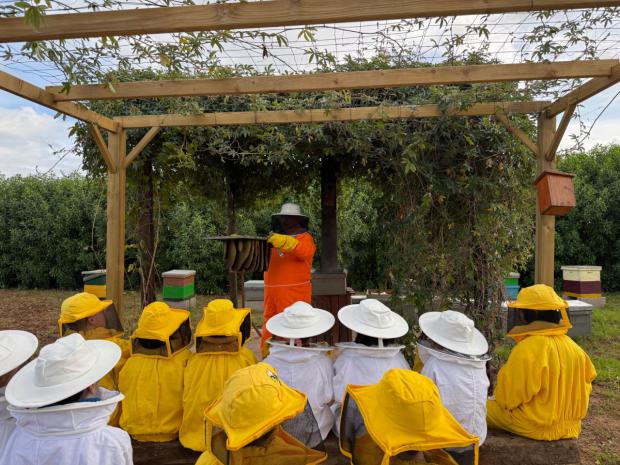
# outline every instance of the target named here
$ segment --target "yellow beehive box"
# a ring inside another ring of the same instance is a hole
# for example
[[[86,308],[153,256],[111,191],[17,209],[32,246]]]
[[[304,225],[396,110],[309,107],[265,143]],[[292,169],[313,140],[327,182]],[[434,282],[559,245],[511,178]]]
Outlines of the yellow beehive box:
[[[601,274],[602,266],[562,266],[561,269],[563,273],[563,281],[579,281],[583,282],[600,281],[601,279]]]

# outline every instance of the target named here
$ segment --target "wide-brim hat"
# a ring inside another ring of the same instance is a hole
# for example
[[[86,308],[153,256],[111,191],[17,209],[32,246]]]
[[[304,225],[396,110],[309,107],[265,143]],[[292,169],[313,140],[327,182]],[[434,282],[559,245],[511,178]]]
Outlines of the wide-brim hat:
[[[306,395],[288,386],[278,378],[276,370],[269,364],[263,362],[237,370],[226,382],[222,394],[219,399],[206,408],[205,417],[216,426],[224,430],[227,436],[227,450],[238,450],[246,445],[259,438],[281,423],[298,415],[304,411],[307,401]]]
[[[391,310],[381,302],[375,299],[366,299],[357,304],[349,305],[340,309],[338,313],[338,320],[345,326],[355,332],[364,335],[381,339],[392,339],[404,336],[409,330],[408,324],[404,318]]]
[[[38,357],[18,371],[8,384],[6,388],[5,395],[8,402],[16,407],[27,408],[38,408],[58,402],[82,391],[102,379],[116,364],[121,356],[121,350],[118,345],[112,342],[103,340],[85,340],[81,335],[74,333],[42,348]]]
[[[38,346],[38,340],[36,336],[28,332],[19,330],[2,330],[0,333],[0,377],[18,367],[28,360],[34,353]]]
[[[452,351],[467,355],[478,356],[488,353],[488,342],[482,333],[474,327],[474,322],[461,312],[449,310],[442,312],[428,312],[421,315],[419,319],[419,324],[423,333],[436,343]]]
[[[151,339],[163,341],[167,341],[170,336],[175,333],[184,322],[190,318],[190,312],[183,309],[170,308],[165,302],[153,302],[145,307],[139,319],[137,328],[132,335],[132,338]]]
[[[59,324],[68,323],[72,323],[97,314],[113,304],[113,300],[104,300],[102,301],[93,294],[82,292],[69,297],[62,302],[59,320]]]
[[[302,213],[299,205],[294,203],[284,203],[281,207],[280,212],[272,214],[272,217],[281,216],[291,216],[304,218],[308,219],[308,216]]]
[[[280,313],[270,318],[266,324],[267,331],[279,337],[291,339],[301,339],[316,336],[324,333],[331,329],[335,323],[335,317],[328,311],[316,308],[305,302],[299,301],[286,308]]]

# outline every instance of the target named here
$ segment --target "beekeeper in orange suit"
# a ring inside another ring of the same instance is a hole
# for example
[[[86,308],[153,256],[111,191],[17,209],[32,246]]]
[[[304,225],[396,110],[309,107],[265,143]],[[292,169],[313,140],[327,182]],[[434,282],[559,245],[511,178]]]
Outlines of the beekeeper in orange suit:
[[[316,248],[314,241],[308,230],[308,217],[302,214],[299,206],[292,203],[285,203],[281,208],[280,212],[272,216],[272,228],[276,231],[269,235],[268,241],[273,247],[270,256],[269,268],[264,274],[264,322],[262,330],[261,350],[271,335],[266,328],[266,323],[269,319],[294,303],[300,301],[311,303],[311,271],[313,259]]]
[[[342,453],[349,458],[352,465],[415,465],[420,464],[457,465],[456,461],[444,450],[449,448],[473,446],[474,450],[471,465],[478,465],[478,437],[467,432],[442,404],[438,388],[429,378],[409,370],[390,369],[377,384],[364,386],[348,385],[344,399],[340,423],[340,448]]]
[[[589,356],[566,334],[572,326],[566,312],[567,302],[560,298],[550,286],[536,285],[521,290],[516,301],[509,304],[509,308],[519,312],[519,316],[526,324],[515,327],[507,334],[517,342],[506,363],[499,371],[493,399],[487,402],[488,427],[502,429],[536,440],[555,440],[578,437],[581,430],[581,421],[586,415],[593,381],[597,375]]]
[[[318,425],[304,394],[288,386],[280,380],[274,368],[268,364],[262,362],[236,371],[226,382],[221,397],[209,406],[205,412],[205,421],[207,449],[199,458],[196,465],[316,465],[325,461],[327,456]]]

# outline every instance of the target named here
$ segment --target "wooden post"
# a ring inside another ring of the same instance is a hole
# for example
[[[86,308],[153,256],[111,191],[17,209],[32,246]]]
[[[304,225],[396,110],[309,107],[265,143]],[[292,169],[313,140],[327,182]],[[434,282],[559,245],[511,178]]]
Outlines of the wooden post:
[[[332,157],[328,158],[323,158],[321,162],[321,264],[320,268],[323,273],[339,272],[337,253],[337,161]]]
[[[125,266],[124,262],[125,242],[125,200],[126,178],[125,160],[126,148],[126,131],[120,127],[116,134],[109,133],[108,140],[108,150],[115,167],[115,172],[108,170],[107,193],[107,227],[106,260],[108,298],[112,299],[122,320],[124,309],[123,295]]]
[[[540,214],[537,199],[536,212],[536,238],[535,261],[535,284],[546,284],[553,287],[554,283],[555,249],[555,216]],[[538,143],[537,166],[537,175],[548,169],[555,169],[555,153],[548,161],[546,156],[553,141],[556,129],[556,117],[547,118],[543,112],[538,116]]]

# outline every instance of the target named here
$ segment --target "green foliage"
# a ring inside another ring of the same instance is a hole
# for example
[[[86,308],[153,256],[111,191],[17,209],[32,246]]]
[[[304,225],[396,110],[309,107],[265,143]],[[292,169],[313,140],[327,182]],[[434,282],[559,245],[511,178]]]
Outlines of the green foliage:
[[[0,216],[2,223],[0,230],[0,287],[16,286],[38,288],[77,288],[81,286],[81,271],[105,267],[105,197],[102,182],[77,176],[72,176],[61,179],[29,177],[0,178]]]
[[[563,171],[575,173],[574,183],[577,205],[569,214],[556,220],[557,241],[556,252],[556,276],[561,276],[560,265],[599,265],[603,267],[602,276],[603,290],[608,291],[620,291],[620,211],[618,207],[620,203],[620,145],[596,146],[589,152],[570,153],[561,158],[557,167]]]

